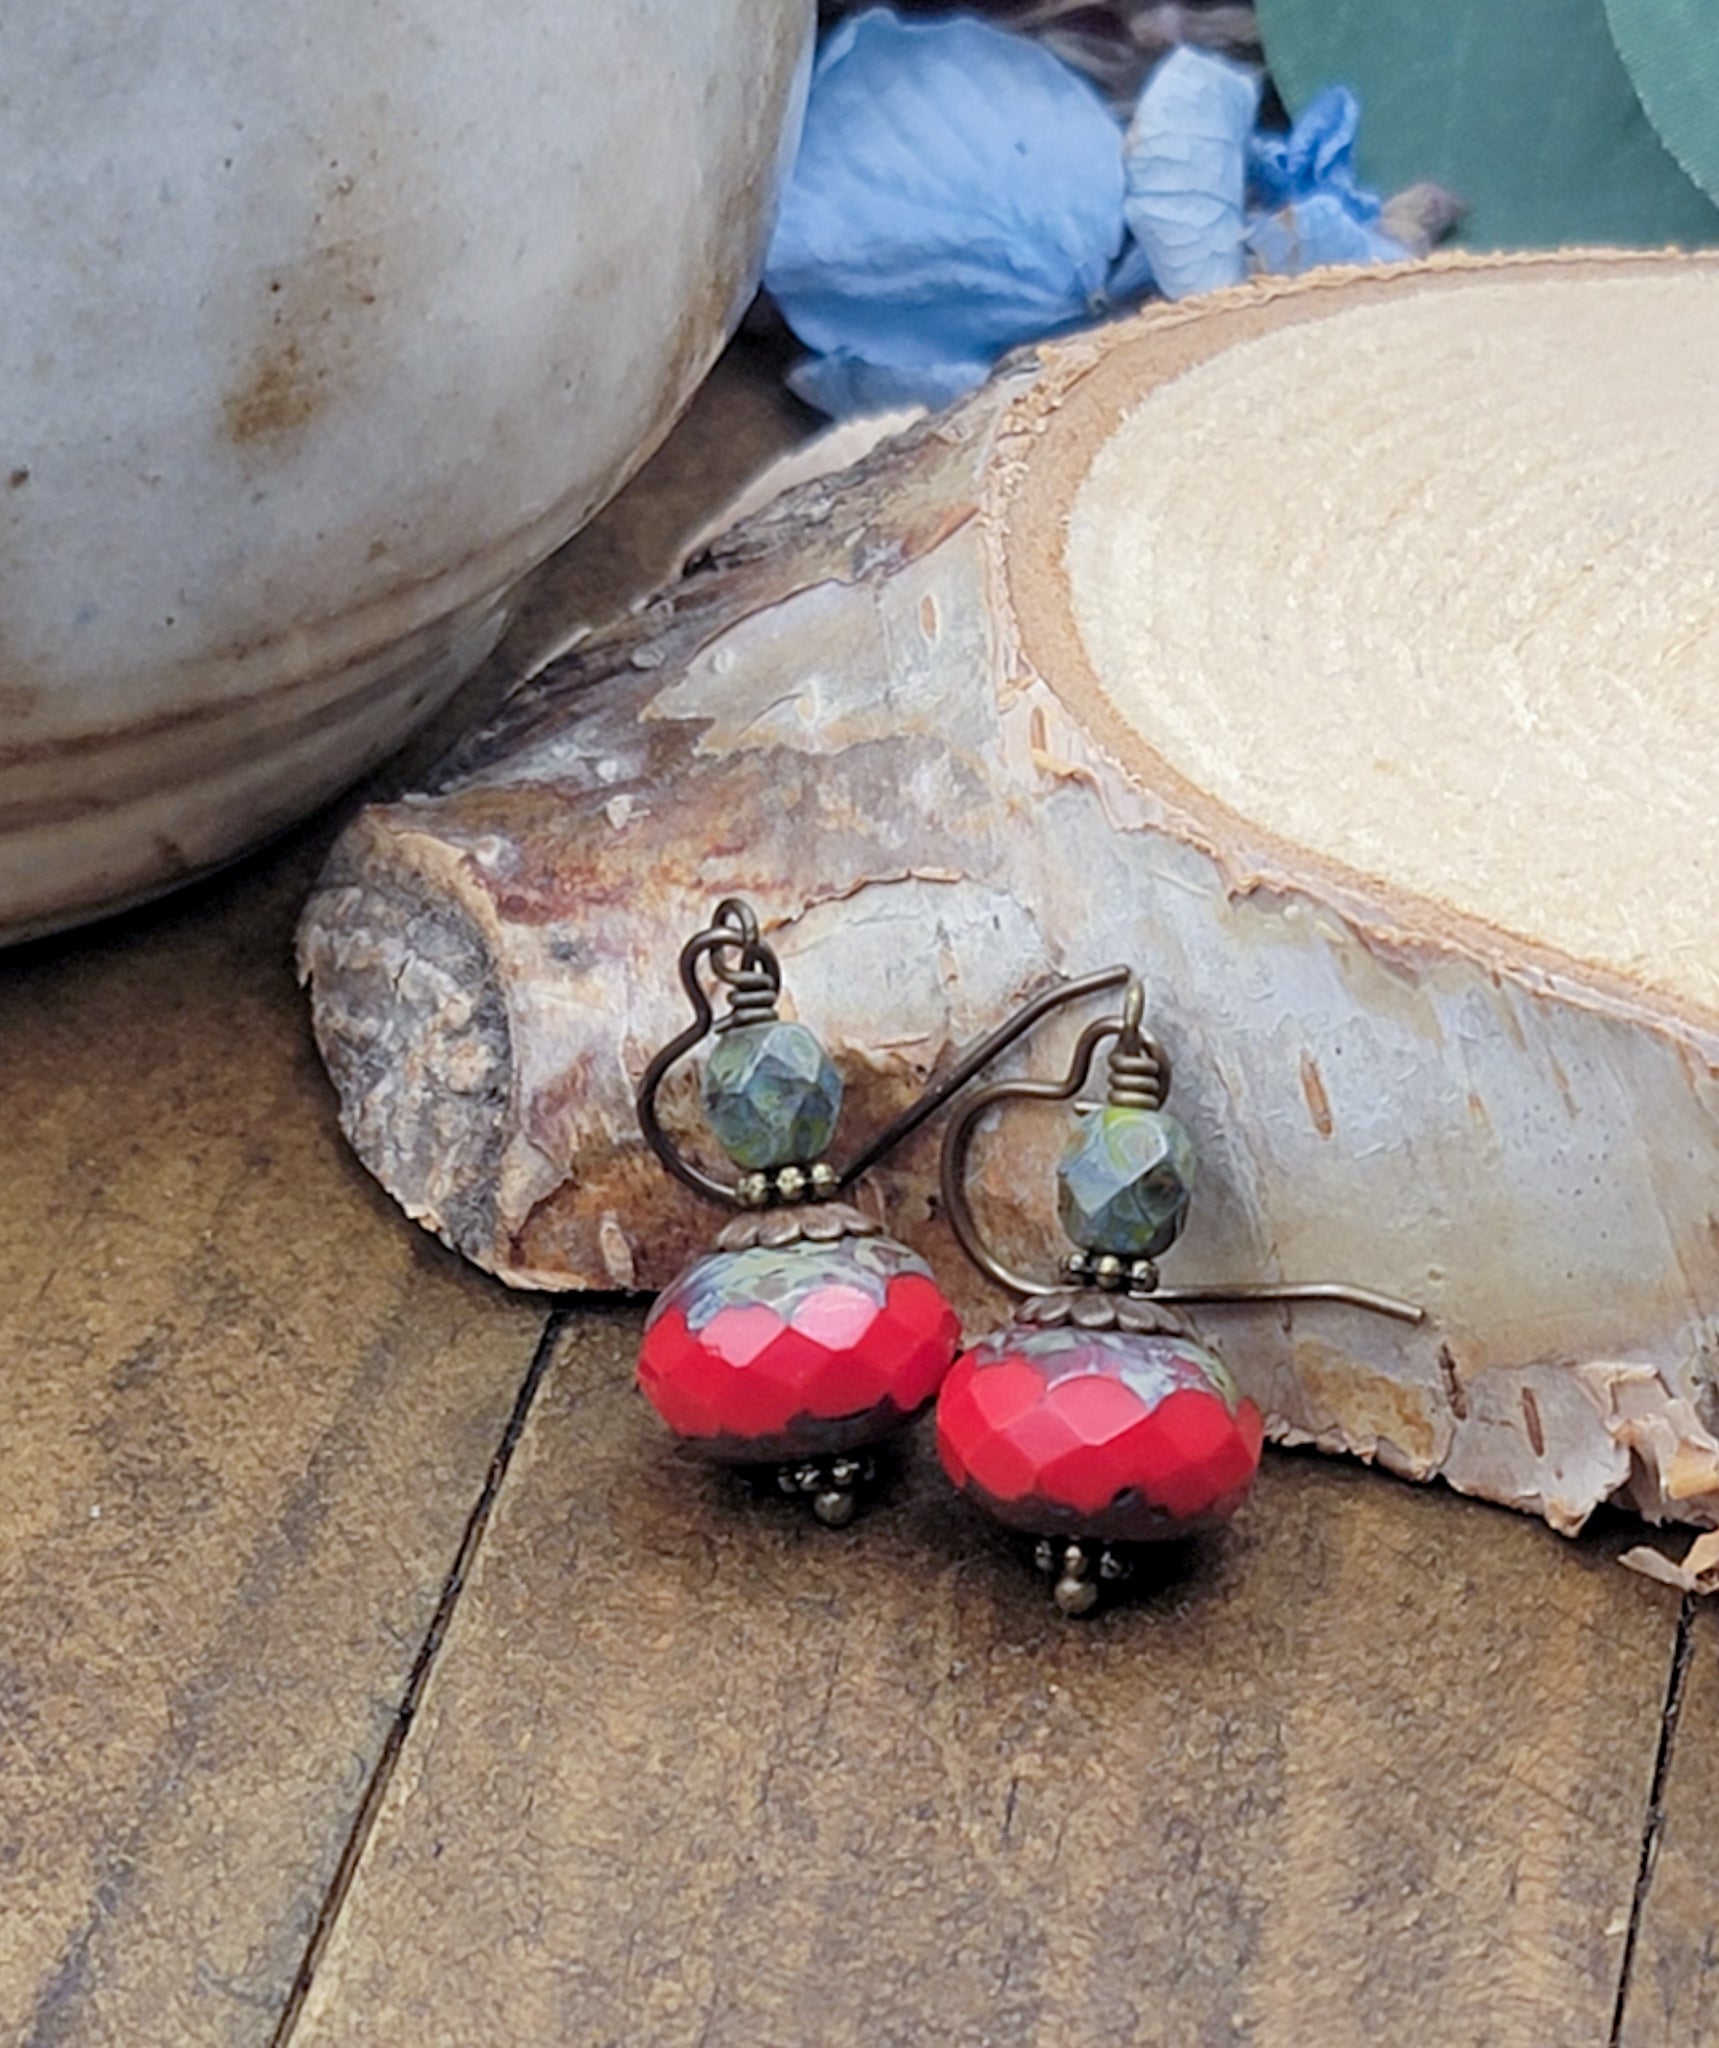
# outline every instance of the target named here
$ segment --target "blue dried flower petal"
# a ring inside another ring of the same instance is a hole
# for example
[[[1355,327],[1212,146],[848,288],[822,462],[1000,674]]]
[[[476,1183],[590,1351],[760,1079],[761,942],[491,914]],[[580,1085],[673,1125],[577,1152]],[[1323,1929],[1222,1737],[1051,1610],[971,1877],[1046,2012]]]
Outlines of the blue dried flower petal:
[[[1269,212],[1321,194],[1335,200],[1353,220],[1367,225],[1377,220],[1382,207],[1378,197],[1358,186],[1353,163],[1361,109],[1355,95],[1344,86],[1322,88],[1308,103],[1288,134],[1256,136],[1250,152],[1249,171],[1254,198]]]
[[[1361,264],[1407,260],[1411,252],[1380,229],[1355,218],[1334,194],[1318,193],[1269,213],[1252,217],[1244,240],[1255,270],[1292,276],[1325,264]]]
[[[931,372],[946,385],[1018,343],[1076,323],[1102,304],[1107,274],[1123,240],[1121,150],[1117,126],[1095,90],[1039,45],[964,16],[913,21],[879,8],[850,19],[824,41],[814,73],[803,136],[767,261],[766,283],[798,337],[821,354],[870,365]],[[845,368],[830,372],[833,392],[855,376]]]
[[[1160,290],[1172,300],[1237,283],[1247,274],[1243,243],[1248,146],[1257,111],[1259,82],[1254,72],[1208,52],[1181,45],[1156,67],[1141,93],[1125,144],[1125,217]]]

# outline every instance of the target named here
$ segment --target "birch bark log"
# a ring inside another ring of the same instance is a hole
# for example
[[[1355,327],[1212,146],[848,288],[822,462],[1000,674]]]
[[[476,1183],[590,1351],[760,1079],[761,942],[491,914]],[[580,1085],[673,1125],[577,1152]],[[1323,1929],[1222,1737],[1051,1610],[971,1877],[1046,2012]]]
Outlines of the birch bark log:
[[[1719,1522],[1711,1379],[1719,1282],[1719,944],[1706,934],[1710,681],[1719,669],[1719,596],[1709,562],[1719,490],[1699,469],[1719,416],[1707,345],[1719,307],[1719,263],[1600,256],[1461,261],[1252,287],[1045,348],[840,477],[808,483],[734,531],[680,581],[531,680],[422,795],[367,811],[341,840],[305,912],[299,945],[318,1037],[354,1148],[411,1216],[515,1286],[654,1287],[711,1231],[711,1217],[661,1176],[636,1136],[631,1084],[680,1019],[674,952],[722,894],[746,894],[765,915],[796,1005],[844,1065],[856,1141],[1047,977],[1137,961],[1205,1174],[1167,1279],[1346,1278],[1424,1302],[1419,1331],[1334,1306],[1213,1314],[1209,1327],[1282,1441],[1342,1451],[1538,1513],[1566,1532],[1613,1498],[1655,1519]],[[1006,1246],[1050,1246],[1050,1116],[982,1154],[979,1203]],[[878,1175],[892,1224],[956,1277],[925,1140]]]

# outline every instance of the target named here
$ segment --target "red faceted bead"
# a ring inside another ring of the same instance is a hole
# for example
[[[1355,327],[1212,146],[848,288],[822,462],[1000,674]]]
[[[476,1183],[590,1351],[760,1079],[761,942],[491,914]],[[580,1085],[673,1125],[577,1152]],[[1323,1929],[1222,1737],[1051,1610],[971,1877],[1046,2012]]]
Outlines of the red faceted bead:
[[[1257,1407],[1239,1394],[1220,1359],[1190,1339],[1116,1331],[1016,1326],[980,1343],[957,1360],[937,1402],[937,1444],[942,1463],[956,1485],[1003,1522],[1040,1534],[1135,1542],[1172,1538],[1233,1513],[1246,1495],[1259,1462],[1264,1425]]]
[[[711,1254],[692,1263],[659,1298],[647,1322],[637,1370],[640,1387],[669,1427],[714,1458],[737,1463],[784,1461],[850,1451],[876,1442],[920,1413],[933,1399],[956,1353],[960,1324],[923,1261],[900,1245],[880,1237],[845,1237],[832,1243],[807,1242]]]

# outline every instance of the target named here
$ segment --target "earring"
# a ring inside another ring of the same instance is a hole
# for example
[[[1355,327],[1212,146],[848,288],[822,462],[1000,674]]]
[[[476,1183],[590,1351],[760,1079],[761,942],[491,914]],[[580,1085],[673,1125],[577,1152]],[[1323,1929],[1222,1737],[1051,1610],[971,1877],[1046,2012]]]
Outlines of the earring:
[[[701,1453],[727,1464],[775,1466],[782,1491],[808,1498],[820,1521],[842,1527],[855,1513],[857,1490],[874,1476],[873,1449],[929,1407],[957,1351],[960,1323],[924,1262],[841,1196],[1049,1007],[1099,982],[1051,991],[974,1050],[839,1170],[823,1157],[835,1134],[842,1094],[841,1076],[808,1027],[778,1017],[781,969],[748,904],[729,898],[681,951],[679,969],[694,1021],[651,1059],[638,1085],[641,1132],[666,1170],[704,1199],[742,1213],[658,1297],[647,1320],[637,1367],[639,1387],[668,1426]],[[709,1128],[740,1174],[732,1184],[719,1180],[683,1156],[661,1127],[656,1099],[666,1073],[714,1030],[715,1044],[704,1065],[700,1092]],[[700,972],[705,966],[728,993],[727,1012],[717,1021]]]
[[[1013,1325],[965,1350],[946,1378],[936,1408],[939,1458],[955,1486],[998,1521],[1038,1537],[1037,1558],[1065,1615],[1089,1614],[1107,1584],[1130,1576],[1138,1547],[1185,1536],[1232,1516],[1247,1495],[1259,1464],[1264,1420],[1213,1349],[1197,1339],[1180,1305],[1295,1300],[1340,1301],[1413,1323],[1422,1320],[1418,1306],[1337,1283],[1163,1287],[1156,1262],[1181,1232],[1194,1182],[1194,1149],[1185,1127],[1164,1109],[1171,1069],[1162,1048],[1142,1030],[1143,985],[1128,974],[1122,1015],[1087,1027],[1061,1082],[999,1082],[974,1093],[946,1132],[942,1156],[942,1195],[956,1237],[982,1273],[1022,1299]],[[1001,1101],[1071,1101],[1085,1085],[1096,1051],[1110,1039],[1106,1102],[1083,1110],[1057,1167],[1057,1209],[1074,1248],[1055,1283],[1018,1275],[996,1256],[979,1232],[966,1186],[967,1157],[979,1118]]]

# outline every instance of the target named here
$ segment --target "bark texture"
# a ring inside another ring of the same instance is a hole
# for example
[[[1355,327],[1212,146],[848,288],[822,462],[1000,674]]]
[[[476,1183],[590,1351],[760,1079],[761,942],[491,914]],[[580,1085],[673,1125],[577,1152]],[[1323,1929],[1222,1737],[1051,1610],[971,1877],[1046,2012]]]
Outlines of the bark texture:
[[[723,893],[755,901],[782,956],[793,1007],[822,1033],[849,1079],[848,1147],[1048,977],[1137,961],[1205,1174],[1166,1280],[1347,1279],[1421,1300],[1429,1320],[1412,1330],[1342,1306],[1210,1312],[1204,1324],[1285,1443],[1313,1443],[1535,1512],[1569,1532],[1610,1499],[1657,1519],[1719,1522],[1712,1383],[1719,1286],[1719,1019],[1684,997],[1298,850],[1221,809],[1115,729],[1067,623],[1060,553],[1069,502],[1097,447],[1153,384],[1279,325],[1510,277],[1569,277],[1571,260],[1539,257],[1257,287],[1150,316],[1016,361],[962,408],[921,424],[842,476],[806,483],[719,542],[685,578],[536,677],[449,761],[430,792],[365,812],[339,843],[303,916],[300,963],[350,1142],[407,1213],[514,1286],[613,1289],[660,1285],[716,1221],[662,1176],[637,1137],[630,1090],[649,1053],[682,1022],[674,953]],[[1050,1173],[1064,1124],[1028,1110],[978,1154],[977,1200],[994,1235],[1022,1261],[1054,1255]],[[961,1264],[936,1215],[934,1134],[876,1176],[892,1225],[957,1281]],[[1579,267],[1605,277],[1663,275],[1663,259],[1597,259]],[[1049,1029],[1025,1058],[1048,1072],[1067,1042]],[[690,1074],[664,1105],[691,1105]]]

